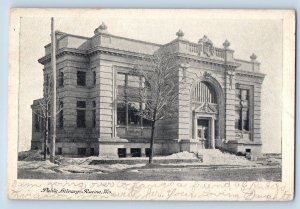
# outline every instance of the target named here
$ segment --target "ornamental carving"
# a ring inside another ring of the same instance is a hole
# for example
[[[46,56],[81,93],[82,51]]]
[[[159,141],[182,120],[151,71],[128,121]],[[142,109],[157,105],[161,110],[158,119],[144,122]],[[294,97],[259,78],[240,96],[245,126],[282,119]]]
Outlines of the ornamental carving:
[[[213,114],[217,114],[217,105],[215,104],[213,104],[205,102],[203,103],[198,107],[195,110],[196,113],[200,113]]]
[[[203,75],[205,79],[208,79],[212,76],[211,73],[207,72],[204,72],[204,75]]]
[[[214,54],[214,49],[212,41],[208,38],[206,37],[208,36],[204,35],[203,38],[198,41],[199,44],[202,44],[203,48],[203,53],[208,57],[213,56]]]

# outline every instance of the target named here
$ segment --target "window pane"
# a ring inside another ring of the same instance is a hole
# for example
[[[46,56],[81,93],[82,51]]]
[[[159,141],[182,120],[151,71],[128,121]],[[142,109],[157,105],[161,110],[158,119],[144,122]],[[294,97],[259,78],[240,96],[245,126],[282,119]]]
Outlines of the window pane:
[[[236,89],[235,94],[236,92],[235,96],[236,94],[236,101],[240,101],[241,97],[241,90],[240,89]]]
[[[143,125],[144,126],[151,126],[151,121],[147,119],[143,118],[142,117]],[[145,110],[145,102],[144,104],[143,102],[141,107],[144,112]]]
[[[117,76],[117,86],[125,86],[125,74],[122,74],[118,73]]]
[[[139,87],[140,85],[140,78],[141,77],[137,76],[128,75],[128,86],[133,87]]]
[[[77,108],[85,108],[86,106],[86,102],[84,101],[77,101]]]
[[[138,114],[140,110],[140,104],[135,102],[133,103],[128,103],[128,125],[140,125],[140,116]]]
[[[93,121],[93,128],[97,127],[96,126],[96,110],[93,110],[93,119],[92,117]]]
[[[63,101],[60,101],[59,104],[60,111],[59,114],[59,127],[62,128],[63,128]]]
[[[238,108],[235,112],[235,129],[237,130],[241,130],[241,112]]]
[[[151,126],[151,121],[147,119],[143,118],[143,126],[147,127],[145,126]]]
[[[93,71],[93,85],[96,85],[96,73],[97,72]]]
[[[241,90],[241,99],[244,100],[248,100],[249,95],[248,94],[248,90]]]
[[[34,115],[35,125],[35,129],[38,133],[40,130],[39,119],[40,117],[36,114]]]
[[[86,86],[86,72],[80,71],[78,71],[77,74],[77,85],[82,86]]]
[[[247,110],[243,110],[243,130],[249,131],[249,111]]]
[[[85,110],[77,110],[77,127],[85,127]]]
[[[61,72],[59,74],[59,86],[63,86],[64,84],[64,74],[65,73]]]
[[[118,103],[117,106],[117,124],[120,125],[126,125],[126,104],[124,103]]]

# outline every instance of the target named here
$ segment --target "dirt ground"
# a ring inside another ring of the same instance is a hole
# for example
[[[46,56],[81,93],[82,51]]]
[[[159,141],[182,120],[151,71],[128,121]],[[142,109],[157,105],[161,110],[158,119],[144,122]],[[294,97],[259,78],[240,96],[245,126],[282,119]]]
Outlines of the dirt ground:
[[[20,153],[18,164],[18,178],[23,179],[76,179],[99,180],[138,180],[163,181],[170,180],[203,181],[281,181],[281,164],[267,159],[263,161],[250,161],[245,158],[229,155],[224,155],[218,154],[218,157],[210,158],[210,162],[205,162],[197,161],[197,157],[192,153],[178,153],[170,156],[162,157],[156,157],[156,159],[164,159],[176,159],[182,158],[189,159],[193,159],[193,163],[156,163],[150,165],[146,163],[132,163],[128,164],[124,163],[104,164],[92,164],[91,162],[99,159],[99,157],[71,158],[61,157],[58,164],[54,164],[46,160],[42,160],[41,154],[37,152],[31,152],[29,153]],[[219,161],[222,156],[226,160]]]

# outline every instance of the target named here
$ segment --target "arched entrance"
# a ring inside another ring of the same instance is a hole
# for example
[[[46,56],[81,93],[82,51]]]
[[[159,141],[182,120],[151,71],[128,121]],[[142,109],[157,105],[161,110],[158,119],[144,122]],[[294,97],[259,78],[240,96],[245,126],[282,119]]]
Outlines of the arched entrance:
[[[204,149],[214,149],[216,146],[216,141],[219,142],[223,138],[224,132],[223,123],[224,125],[224,98],[222,89],[217,81],[214,78],[211,77],[200,80],[193,85],[191,93],[192,120],[192,129],[193,139],[199,140],[200,147]]]

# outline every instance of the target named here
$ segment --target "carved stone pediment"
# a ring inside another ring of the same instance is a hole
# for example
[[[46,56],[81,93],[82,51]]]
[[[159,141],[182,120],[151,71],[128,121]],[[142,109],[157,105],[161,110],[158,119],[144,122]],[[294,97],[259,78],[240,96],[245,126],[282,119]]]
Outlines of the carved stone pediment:
[[[216,114],[218,113],[217,106],[216,104],[207,103],[203,103],[193,111],[195,111],[195,113],[201,113],[212,114]]]
[[[214,54],[214,48],[213,43],[209,38],[208,39],[206,35],[204,35],[203,38],[201,38],[198,42],[198,43],[203,45],[203,53],[208,57],[213,56]]]

